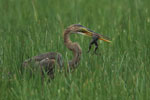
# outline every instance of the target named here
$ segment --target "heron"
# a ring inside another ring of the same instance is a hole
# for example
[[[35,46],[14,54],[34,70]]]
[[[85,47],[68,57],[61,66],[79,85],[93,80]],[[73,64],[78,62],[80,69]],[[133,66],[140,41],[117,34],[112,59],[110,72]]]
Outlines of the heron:
[[[92,39],[89,45],[88,52],[91,50],[91,46],[94,44],[96,46],[94,52],[96,53],[97,48],[98,50],[98,45],[97,41],[100,40],[102,40],[106,42],[111,42],[108,38],[89,29],[79,24],[74,24],[69,26],[64,30],[63,34],[64,44],[71,52],[72,50],[73,56],[73,58],[69,61],[67,65],[68,65],[67,69],[71,69],[71,70],[76,68],[79,63],[81,58],[82,50],[80,46],[77,42],[72,42],[70,39],[70,35],[73,34],[79,34],[87,36],[92,37]],[[40,66],[40,68],[44,69],[47,72],[50,77],[50,78],[54,78],[54,72],[55,62],[57,62],[58,66],[62,69],[64,65],[64,63],[61,53],[55,52],[50,52],[42,54],[41,54],[37,56],[35,56],[31,58],[24,61],[23,65],[24,67],[29,65],[31,62],[35,64],[36,65]],[[43,74],[43,69],[42,71]]]

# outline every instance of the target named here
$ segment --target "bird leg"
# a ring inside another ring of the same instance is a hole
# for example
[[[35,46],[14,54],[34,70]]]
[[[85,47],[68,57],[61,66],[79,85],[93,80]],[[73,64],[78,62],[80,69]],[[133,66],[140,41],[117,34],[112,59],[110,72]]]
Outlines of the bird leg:
[[[89,45],[89,48],[88,53],[90,51],[93,44],[96,46],[94,51],[95,55],[98,48],[98,44],[97,41],[99,37],[95,35],[92,37],[92,40]]]

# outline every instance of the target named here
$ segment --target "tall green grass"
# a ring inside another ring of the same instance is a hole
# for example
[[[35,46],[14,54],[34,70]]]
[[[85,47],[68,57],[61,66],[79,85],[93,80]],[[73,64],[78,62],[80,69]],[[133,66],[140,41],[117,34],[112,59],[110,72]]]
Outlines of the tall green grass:
[[[150,98],[150,48],[150,9],[150,0],[0,0],[0,100],[149,100]],[[76,71],[65,77],[64,73],[59,73],[56,71],[54,80],[49,83],[45,81],[41,83],[39,72],[35,72],[33,76],[31,77],[28,72],[22,74],[20,66],[23,61],[28,58],[37,55],[41,53],[54,51],[62,53],[62,54],[66,64],[72,57],[72,53],[64,46],[62,34],[64,29],[71,24],[79,24],[79,23],[93,30],[111,38],[113,42],[109,44],[102,41],[99,42],[99,47],[98,51],[102,55],[93,55],[93,52],[87,53],[89,43],[91,38],[78,35],[72,35],[71,37],[72,41],[78,41],[78,42],[82,48],[82,58]]]

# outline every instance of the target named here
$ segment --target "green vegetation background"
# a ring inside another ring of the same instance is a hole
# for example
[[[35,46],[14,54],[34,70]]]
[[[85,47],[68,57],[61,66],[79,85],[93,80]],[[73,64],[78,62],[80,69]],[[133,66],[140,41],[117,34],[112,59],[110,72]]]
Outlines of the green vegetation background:
[[[150,100],[150,25],[150,0],[0,0],[0,100]],[[82,55],[82,59],[76,71],[66,77],[65,78],[64,73],[59,73],[56,71],[54,80],[49,83],[45,81],[42,85],[39,73],[35,72],[31,78],[29,74],[21,74],[21,63],[26,59],[41,53],[54,51],[62,53],[66,65],[68,60],[72,58],[72,53],[64,46],[62,34],[64,29],[68,26],[75,23],[77,24],[81,24],[93,30],[111,38],[112,42],[111,44],[99,41],[99,47],[98,52],[102,54],[98,57],[91,52],[86,54],[91,38],[78,35],[72,35],[71,37],[72,41],[76,41],[81,45],[83,54]]]

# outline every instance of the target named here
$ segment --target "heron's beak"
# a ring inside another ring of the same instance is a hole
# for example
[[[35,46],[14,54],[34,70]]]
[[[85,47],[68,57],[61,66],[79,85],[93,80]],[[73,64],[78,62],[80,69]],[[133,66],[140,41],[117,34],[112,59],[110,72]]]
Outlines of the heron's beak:
[[[83,33],[87,36],[92,37],[94,33],[95,34],[99,36],[99,40],[103,40],[103,41],[111,43],[109,42],[112,42],[108,39],[106,39],[108,38],[103,36],[103,35],[93,32],[85,32],[87,33]]]
[[[93,33],[89,32],[83,33],[87,36],[92,37]]]
[[[102,41],[109,42],[110,44],[111,41],[107,39],[101,38],[100,36],[99,40],[104,40]]]

